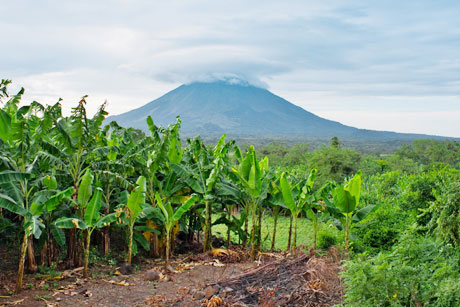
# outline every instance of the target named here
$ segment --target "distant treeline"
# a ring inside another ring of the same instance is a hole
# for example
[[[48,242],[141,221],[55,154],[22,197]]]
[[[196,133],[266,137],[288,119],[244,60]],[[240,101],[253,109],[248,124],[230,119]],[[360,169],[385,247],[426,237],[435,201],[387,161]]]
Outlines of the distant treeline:
[[[340,182],[356,173],[358,170],[362,170],[364,175],[373,175],[390,171],[400,171],[409,174],[413,174],[425,170],[447,166],[460,170],[460,144],[453,140],[417,140],[409,144],[402,144],[392,154],[382,153],[364,153],[343,144],[338,138],[334,137],[330,141],[328,145],[321,145],[315,148],[307,143],[300,143],[291,145],[281,142],[273,142],[257,148],[258,156],[268,156],[271,166],[283,168],[290,168],[302,166],[309,170],[314,167],[318,169],[319,184],[329,178]]]

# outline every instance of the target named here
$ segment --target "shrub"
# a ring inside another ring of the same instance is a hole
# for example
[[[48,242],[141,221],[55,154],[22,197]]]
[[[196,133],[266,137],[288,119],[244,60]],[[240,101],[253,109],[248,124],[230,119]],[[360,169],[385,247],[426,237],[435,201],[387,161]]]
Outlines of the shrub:
[[[328,249],[328,248],[337,244],[338,240],[337,236],[334,234],[325,230],[323,230],[318,233],[318,247],[321,249]]]
[[[460,306],[460,286],[458,282],[460,276],[458,260],[459,252],[450,245],[444,245],[430,238],[417,235],[415,230],[401,238],[400,243],[390,252],[384,252],[367,259],[367,253],[358,255],[355,259],[346,262],[346,270],[343,274],[347,291],[344,306]]]
[[[408,213],[401,210],[399,206],[386,203],[383,203],[377,210],[373,212],[358,226],[362,227],[355,227],[354,232],[356,239],[354,243],[354,250],[361,252],[366,251],[371,254],[375,254],[381,251],[387,251],[391,249],[394,244],[396,244],[401,233],[405,230],[407,226],[413,223]]]
[[[431,220],[428,226],[435,236],[439,238],[444,242],[448,244],[452,244],[459,248],[460,244],[460,180],[456,182],[451,182],[446,188],[436,192],[436,200],[433,202],[428,211],[431,216]]]

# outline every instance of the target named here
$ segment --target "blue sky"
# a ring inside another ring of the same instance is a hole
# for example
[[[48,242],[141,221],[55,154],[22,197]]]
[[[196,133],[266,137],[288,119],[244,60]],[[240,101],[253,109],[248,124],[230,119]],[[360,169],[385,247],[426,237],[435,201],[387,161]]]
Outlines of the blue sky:
[[[26,89],[25,100],[37,100],[43,103],[54,103],[61,96],[67,111],[85,94],[89,95],[89,110],[95,111],[98,105],[107,100],[109,113],[118,114],[140,106],[158,97],[182,83],[228,76],[235,76],[267,88],[276,94],[320,116],[361,128],[442,135],[460,137],[460,1],[199,1],[158,1],[140,0],[96,1],[16,0],[2,2],[0,54],[0,78],[8,78],[14,81],[13,91],[24,85]]]

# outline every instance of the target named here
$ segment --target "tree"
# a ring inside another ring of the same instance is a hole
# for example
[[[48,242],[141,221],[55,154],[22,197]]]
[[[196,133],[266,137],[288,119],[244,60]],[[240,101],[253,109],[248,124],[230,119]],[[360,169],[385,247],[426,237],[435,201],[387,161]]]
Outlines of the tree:
[[[158,193],[156,193],[155,197],[158,205],[160,208],[163,214],[165,222],[166,238],[165,266],[166,268],[169,263],[170,246],[171,236],[171,230],[177,221],[179,221],[184,213],[188,211],[194,204],[197,197],[197,195],[193,195],[175,210],[174,211],[171,204],[168,200],[163,201]]]
[[[244,158],[238,146],[235,146],[235,155],[239,162],[239,165],[233,169],[234,174],[236,174],[236,178],[239,185],[245,192],[248,196],[248,212],[252,219],[251,244],[251,259],[254,260],[258,251],[258,247],[260,242],[260,237],[258,237],[256,242],[256,234],[261,227],[260,223],[261,219],[257,219],[258,214],[261,215],[261,203],[267,196],[271,177],[270,175],[268,163],[268,158],[266,157],[261,161],[257,161],[256,153],[253,146],[249,147]],[[258,226],[256,220],[260,221]]]
[[[363,208],[359,208],[360,195],[361,189],[361,172],[359,171],[353,178],[343,185],[339,185],[332,191],[333,197],[333,208],[330,207],[331,211],[337,219],[339,228],[343,228],[345,235],[345,249],[348,250],[350,233],[353,226],[367,217],[376,206],[374,205],[369,205]]]
[[[132,249],[133,241],[134,224],[141,214],[143,209],[141,205],[145,203],[145,199],[146,181],[145,177],[140,176],[136,182],[136,188],[132,191],[127,199],[127,203],[125,209],[127,212],[128,227],[129,233],[128,246],[128,250],[127,263],[131,264]]]
[[[96,228],[102,228],[115,221],[120,214],[119,212],[112,213],[104,216],[100,215],[101,202],[103,190],[99,188],[95,189],[94,194],[92,191],[93,176],[89,170],[87,170],[84,175],[81,182],[77,200],[79,207],[79,211],[83,216],[83,220],[79,217],[64,217],[59,219],[54,223],[57,227],[69,229],[77,228],[82,230],[86,230],[86,242],[84,253],[84,268],[83,275],[86,279],[88,275],[88,263],[90,248],[91,235]]]
[[[203,252],[209,251],[212,247],[211,237],[212,235],[212,204],[217,194],[215,188],[217,183],[220,181],[229,159],[228,154],[234,141],[225,142],[226,135],[224,133],[211,152],[205,147],[200,137],[198,137],[192,140],[188,140],[189,144],[184,154],[184,160],[182,164],[174,164],[170,166],[194,192],[200,195],[205,204],[205,212],[206,212],[204,233]]]
[[[317,170],[313,169],[307,179],[299,182],[292,186],[287,179],[285,173],[282,173],[280,180],[280,188],[286,206],[290,211],[293,218],[294,234],[292,247],[291,253],[294,258],[295,256],[296,243],[297,231],[297,220],[298,216],[305,208],[305,206],[310,205],[312,201],[311,197],[311,193],[315,179],[316,174]]]

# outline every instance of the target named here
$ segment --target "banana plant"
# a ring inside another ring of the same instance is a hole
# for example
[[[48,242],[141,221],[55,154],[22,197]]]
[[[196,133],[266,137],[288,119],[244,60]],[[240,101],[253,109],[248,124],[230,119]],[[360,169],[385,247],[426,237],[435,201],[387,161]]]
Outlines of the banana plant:
[[[260,222],[258,226],[256,221],[261,221],[261,218],[257,219],[258,214],[262,214],[260,206],[262,201],[267,197],[270,179],[270,174],[268,164],[268,156],[259,162],[257,159],[254,147],[250,146],[244,158],[239,147],[235,145],[235,155],[239,162],[239,166],[232,168],[233,172],[236,176],[236,180],[239,185],[248,196],[248,212],[252,220],[251,243],[251,260],[255,260],[260,244],[260,236],[256,238],[256,234],[261,227]]]
[[[36,154],[39,158],[55,165],[73,182],[73,186],[76,192],[73,196],[76,200],[80,187],[80,183],[87,169],[92,156],[94,156],[94,150],[97,146],[96,142],[99,136],[103,120],[108,113],[105,110],[105,104],[103,104],[92,118],[88,118],[86,110],[86,100],[87,96],[84,96],[72,110],[70,117],[62,117],[61,108],[59,101],[55,106],[54,111],[50,111],[50,118],[46,118],[46,122],[53,122],[53,132],[50,137],[42,140],[40,144],[41,150]],[[78,234],[75,229],[71,229],[69,236],[68,253],[68,260],[71,266],[81,264],[80,250],[77,246],[77,242]],[[79,211],[76,207],[74,211]]]
[[[112,202],[115,194],[122,189],[129,189],[133,184],[127,179],[130,174],[134,173],[134,169],[129,160],[128,162],[122,154],[121,149],[126,146],[123,142],[122,128],[117,125],[116,122],[112,122],[103,128],[97,136],[97,145],[90,155],[91,167],[94,171],[95,176],[103,188],[103,209],[105,214],[109,214],[113,209]],[[110,242],[109,227],[102,228],[102,239],[101,246],[104,255],[108,255],[110,247]]]
[[[155,195],[156,201],[162,212],[164,217],[164,225],[166,232],[166,238],[165,267],[169,266],[170,243],[171,237],[171,231],[177,221],[179,221],[184,213],[188,211],[194,204],[198,196],[194,194],[175,210],[173,208],[170,201],[165,199],[163,202],[163,200],[158,192]]]
[[[275,181],[271,182],[269,196],[267,200],[268,203],[272,209],[272,213],[274,221],[273,223],[273,227],[271,245],[271,251],[273,251],[275,246],[277,230],[277,226],[278,218],[280,211],[283,207],[284,204],[281,190],[279,188],[279,176]],[[290,242],[290,237],[289,240]]]
[[[353,227],[368,216],[376,207],[375,205],[369,205],[359,209],[359,204],[361,188],[361,171],[358,171],[353,178],[343,185],[339,185],[332,191],[333,197],[333,207],[330,206],[330,202],[325,198],[326,203],[328,203],[331,212],[337,219],[338,222],[337,227],[343,229],[345,234],[345,249],[348,250],[350,233]]]
[[[39,190],[39,183],[40,179],[31,181],[27,179],[31,177],[31,173],[24,173],[8,171],[4,171],[0,173],[0,189],[3,191],[0,194],[0,207],[18,215],[23,218],[22,228],[24,232],[23,241],[21,246],[17,281],[15,291],[17,293],[21,292],[26,252],[32,242],[31,235],[37,239],[40,237],[45,226],[42,222],[42,215],[45,210],[49,212],[53,211],[66,197],[70,197],[74,192],[73,188],[69,188],[63,191],[53,191]]]
[[[204,233],[203,252],[209,251],[212,247],[211,233],[212,235],[212,225],[211,221],[212,215],[212,205],[216,197],[216,184],[221,180],[227,166],[229,158],[228,153],[234,141],[225,142],[226,135],[224,133],[211,152],[207,149],[202,140],[198,137],[189,141],[189,146],[184,154],[184,163],[171,165],[172,168],[193,191],[200,195],[205,204],[205,212],[206,212]]]
[[[102,197],[103,190],[97,186],[93,194],[92,188],[93,176],[88,169],[82,179],[78,193],[78,197],[77,200],[79,208],[79,213],[83,215],[83,219],[77,216],[73,217],[64,217],[57,220],[54,224],[58,227],[66,229],[75,229],[86,230],[86,242],[84,253],[84,269],[83,274],[85,278],[88,276],[88,263],[90,248],[91,235],[95,229],[104,227],[115,221],[120,214],[120,212],[116,212],[103,216],[101,216],[99,212],[101,207]]]
[[[317,242],[317,236],[320,229],[321,223],[325,222],[331,218],[331,217],[326,207],[324,199],[327,198],[331,191],[336,185],[334,181],[328,181],[318,190],[312,195],[312,200],[311,204],[304,209],[305,216],[311,221],[313,228],[313,250],[316,250]]]
[[[24,238],[21,247],[17,280],[15,292],[21,291],[26,251],[29,255],[29,269],[36,269],[33,247],[32,235],[38,238],[44,227],[40,217],[41,212],[36,208],[45,201],[35,195],[42,190],[42,175],[38,168],[38,159],[36,154],[41,138],[45,133],[45,129],[50,128],[45,124],[41,127],[41,119],[35,114],[44,111],[44,107],[35,102],[19,108],[19,104],[25,89],[21,89],[18,93],[8,100],[0,111],[0,136],[2,147],[0,158],[2,162],[0,168],[0,208],[8,210],[23,217]],[[49,200],[54,201],[52,193]]]
[[[243,206],[241,207],[246,208],[247,198],[245,193],[241,191],[237,185],[232,182],[225,179],[220,182],[216,184],[216,193],[219,198],[221,203],[225,206],[225,214],[221,215],[218,219],[213,222],[213,225],[221,224],[225,224],[227,227],[227,248],[230,246],[231,240],[230,236],[232,231],[238,236],[240,241],[246,242],[246,231],[243,230],[243,226],[247,220],[246,217],[247,213],[244,209],[238,218],[232,215],[233,209],[234,211],[236,205]]]
[[[127,217],[129,234],[128,235],[128,250],[127,263],[131,264],[132,253],[133,241],[134,225],[141,215],[143,209],[142,205],[145,203],[146,177],[140,176],[136,182],[136,186],[134,190],[130,193],[126,204],[125,211],[127,211]],[[156,232],[157,231],[152,229],[148,231]]]
[[[293,218],[293,223],[294,231],[293,242],[291,246],[291,253],[294,258],[295,256],[296,247],[297,229],[297,220],[298,216],[305,208],[307,206],[311,204],[311,193],[315,179],[317,170],[316,169],[312,169],[309,176],[307,180],[303,180],[292,187],[286,177],[286,174],[283,172],[280,178],[280,189],[282,193],[285,204],[290,211]]]
[[[161,178],[172,172],[171,165],[181,163],[183,151],[181,145],[179,133],[181,121],[179,117],[176,118],[176,122],[166,128],[156,126],[149,115],[147,118],[147,124],[150,131],[151,135],[144,138],[140,143],[144,143],[135,155],[143,157],[134,161],[140,165],[141,173],[146,179],[146,189],[145,193],[147,202],[153,207],[157,206],[155,198],[155,194],[161,189]],[[159,256],[160,252],[160,244],[157,233],[147,231],[152,239],[149,248],[153,250],[153,255]],[[152,226],[159,227],[151,219],[146,222]]]

